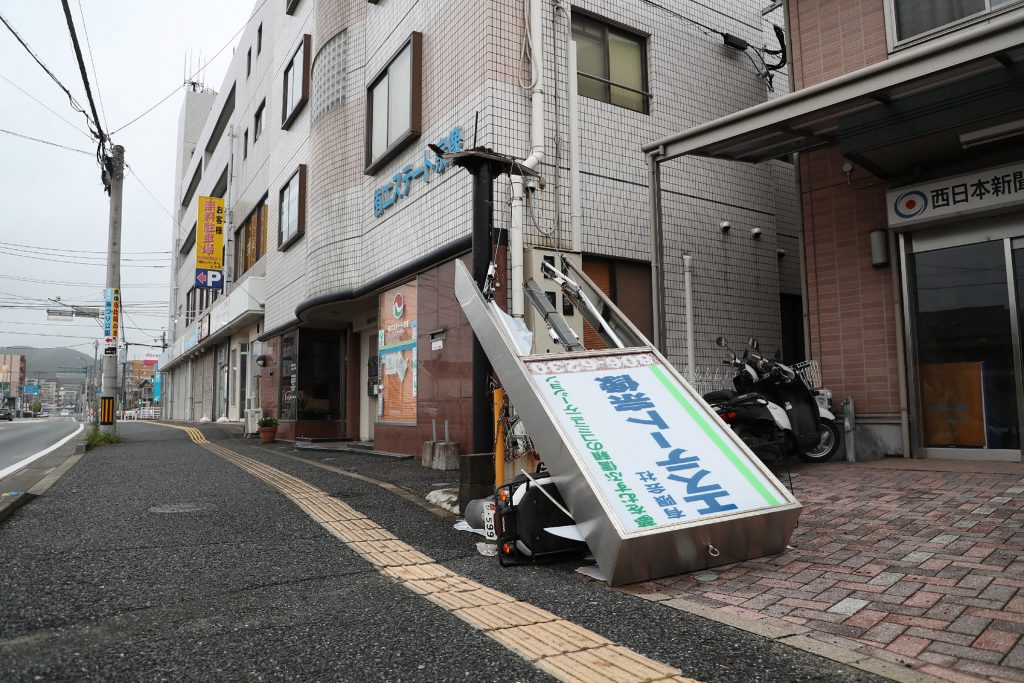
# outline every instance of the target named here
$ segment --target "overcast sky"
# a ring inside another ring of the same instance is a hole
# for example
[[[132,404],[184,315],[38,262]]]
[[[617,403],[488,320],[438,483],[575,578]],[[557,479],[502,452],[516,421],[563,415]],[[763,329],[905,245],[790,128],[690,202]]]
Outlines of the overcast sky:
[[[169,276],[173,182],[178,117],[183,97],[181,88],[188,52],[196,68],[227,44],[227,48],[208,65],[201,79],[218,91],[240,31],[256,3],[252,0],[69,0],[104,131],[116,131],[173,91],[174,95],[138,121],[111,135],[115,144],[123,145],[130,170],[124,181],[122,240],[123,335],[129,343],[152,344],[165,326]],[[44,300],[57,297],[71,303],[102,307],[108,230],[109,200],[101,185],[94,144],[86,135],[86,119],[73,109],[66,96],[4,26],[0,23],[0,129],[92,153],[82,154],[0,132],[0,189],[3,199],[0,215],[0,346],[70,347],[92,354],[94,340],[103,336],[96,321],[48,322],[44,307],[59,307]],[[0,13],[83,106],[89,108],[60,0],[0,0]],[[159,349],[131,347],[133,359]],[[92,70],[85,32],[91,45]]]

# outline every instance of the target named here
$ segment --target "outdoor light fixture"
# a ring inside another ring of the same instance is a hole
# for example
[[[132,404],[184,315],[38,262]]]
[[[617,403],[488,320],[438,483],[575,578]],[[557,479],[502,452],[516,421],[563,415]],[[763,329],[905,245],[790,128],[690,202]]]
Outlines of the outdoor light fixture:
[[[874,267],[883,267],[889,265],[889,254],[887,230],[879,228],[870,232],[871,262]]]
[[[264,355],[258,355],[255,360],[256,364],[260,367],[266,367],[267,357]]]
[[[732,227],[730,222],[724,219],[720,224],[720,229],[722,233],[727,233]]]

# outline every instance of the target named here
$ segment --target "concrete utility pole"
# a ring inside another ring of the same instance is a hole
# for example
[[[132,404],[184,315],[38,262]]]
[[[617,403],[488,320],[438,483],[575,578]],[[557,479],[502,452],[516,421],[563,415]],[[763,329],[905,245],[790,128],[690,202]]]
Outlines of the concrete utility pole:
[[[120,290],[120,252],[122,205],[122,189],[124,174],[124,146],[114,145],[107,169],[109,170],[110,203],[108,243],[108,257],[106,277],[106,289]],[[120,329],[114,335],[115,348],[113,355],[105,349],[103,362],[100,416],[101,432],[116,432],[115,401],[117,382],[117,339]],[[121,323],[118,319],[117,324],[119,329]],[[119,317],[119,310],[114,313]],[[118,302],[112,305],[120,306]]]

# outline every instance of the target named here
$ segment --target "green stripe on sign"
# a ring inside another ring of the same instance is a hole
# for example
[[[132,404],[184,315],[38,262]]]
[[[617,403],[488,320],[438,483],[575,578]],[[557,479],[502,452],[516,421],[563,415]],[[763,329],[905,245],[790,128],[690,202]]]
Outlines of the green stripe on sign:
[[[668,377],[660,367],[653,365],[648,367],[659,381],[680,404],[706,435],[744,478],[764,499],[771,506],[779,505],[779,502],[758,477],[751,471],[747,465],[697,409],[684,395],[677,385]]]

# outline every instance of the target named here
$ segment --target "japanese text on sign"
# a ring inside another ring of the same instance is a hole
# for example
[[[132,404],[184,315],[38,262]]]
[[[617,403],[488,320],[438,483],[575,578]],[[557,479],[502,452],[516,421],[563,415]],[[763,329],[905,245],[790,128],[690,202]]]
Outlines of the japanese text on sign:
[[[373,198],[374,214],[379,217],[402,197],[408,197],[412,181],[421,177],[425,183],[429,184],[434,173],[443,174],[451,164],[446,160],[428,150],[423,150],[422,162],[414,166],[413,163],[406,164],[383,186],[375,189]],[[444,153],[455,153],[463,150],[463,140],[461,128],[456,126],[449,133],[438,140],[436,144]]]
[[[196,269],[219,271],[223,269],[223,237],[225,217],[224,199],[217,197],[200,197],[198,203],[198,211],[196,245]]]
[[[890,226],[920,222],[952,215],[981,211],[1010,204],[1024,202],[1024,166],[1018,164],[980,171],[967,175],[943,179],[921,185],[901,187],[887,193]]]
[[[714,419],[701,413],[707,410],[688,398],[682,385],[666,370],[654,354],[640,352],[549,361],[528,361],[527,367],[550,409],[554,412],[580,462],[590,474],[595,489],[627,533],[783,504],[786,499],[743,451]]]

